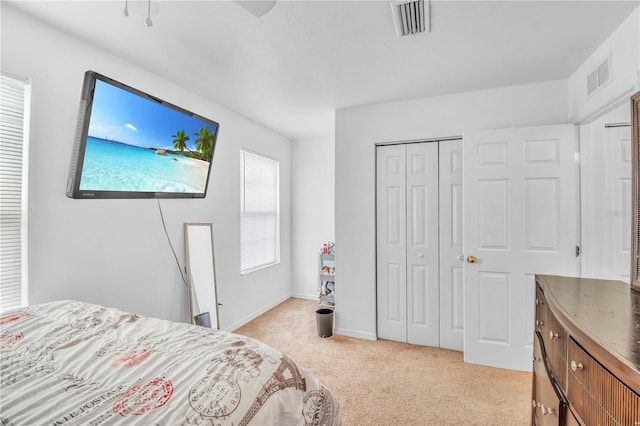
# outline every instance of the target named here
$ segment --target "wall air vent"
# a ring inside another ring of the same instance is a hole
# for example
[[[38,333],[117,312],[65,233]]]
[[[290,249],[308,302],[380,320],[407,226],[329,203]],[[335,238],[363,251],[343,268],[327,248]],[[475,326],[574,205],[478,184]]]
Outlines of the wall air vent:
[[[398,38],[430,31],[430,0],[397,0],[390,3],[396,32]]]
[[[590,73],[588,74],[587,79],[587,92],[588,96],[593,94],[611,80],[612,76],[611,69],[611,54],[605,60]]]

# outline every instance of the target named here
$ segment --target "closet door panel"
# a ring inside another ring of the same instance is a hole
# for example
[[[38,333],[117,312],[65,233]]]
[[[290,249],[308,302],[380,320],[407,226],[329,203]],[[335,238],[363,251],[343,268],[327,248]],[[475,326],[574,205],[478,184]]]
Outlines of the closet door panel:
[[[440,279],[439,285],[440,291],[440,347],[462,351],[464,341],[463,270],[463,189],[462,185],[463,177],[463,163],[462,140],[452,140],[439,142],[439,203],[440,239],[439,243],[440,259],[439,269]]]
[[[407,263],[406,258],[407,231],[406,222],[406,158],[405,147],[401,145],[380,146],[376,151],[377,175],[376,179],[377,227],[377,262],[377,334],[379,338],[407,342],[407,314],[406,301],[407,297],[406,274]]]
[[[407,268],[407,312],[408,324],[407,331],[408,343],[432,346],[439,346],[439,304],[438,275],[439,264],[438,233],[438,143],[418,143],[406,145],[407,183],[407,246],[406,250]]]

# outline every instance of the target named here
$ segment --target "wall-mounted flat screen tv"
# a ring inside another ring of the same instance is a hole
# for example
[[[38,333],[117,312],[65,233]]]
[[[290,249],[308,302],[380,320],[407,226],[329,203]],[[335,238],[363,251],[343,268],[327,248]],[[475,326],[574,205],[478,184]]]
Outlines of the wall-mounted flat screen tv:
[[[112,198],[202,198],[206,195],[219,128],[218,123],[92,71],[86,71],[84,79],[74,146],[66,190],[67,197],[79,199]]]

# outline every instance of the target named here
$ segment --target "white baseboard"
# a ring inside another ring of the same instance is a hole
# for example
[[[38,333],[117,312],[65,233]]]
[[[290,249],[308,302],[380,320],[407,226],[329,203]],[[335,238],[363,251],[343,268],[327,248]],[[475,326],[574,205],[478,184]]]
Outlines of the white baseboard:
[[[367,340],[376,341],[377,337],[376,333],[365,332],[357,330],[345,329],[337,327],[334,330],[334,334]]]
[[[286,295],[267,306],[261,309],[229,326],[222,328],[226,331],[232,332],[256,318],[269,310],[282,303],[291,297],[291,295]]]
[[[239,321],[229,326],[223,328],[223,330],[232,332],[271,309],[292,297],[317,301],[317,295],[315,294],[292,293],[292,294],[284,296],[267,306],[259,310]],[[359,330],[347,329],[336,327],[334,330],[334,334],[339,335],[373,341],[377,341],[377,337],[376,333],[364,332]]]
[[[309,300],[312,300],[317,301],[318,299],[318,294],[313,294],[297,293],[293,293],[292,292],[291,297]]]

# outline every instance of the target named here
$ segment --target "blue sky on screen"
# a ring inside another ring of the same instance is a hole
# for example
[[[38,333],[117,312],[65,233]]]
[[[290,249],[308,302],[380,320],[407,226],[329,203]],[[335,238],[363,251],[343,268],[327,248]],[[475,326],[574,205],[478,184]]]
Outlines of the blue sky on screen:
[[[189,139],[186,144],[189,149],[194,150],[195,135],[202,127],[209,126],[212,134],[216,130],[214,125],[194,118],[152,101],[146,99],[99,80],[96,81],[89,131],[89,136],[121,142],[131,145],[148,148],[166,148],[173,149],[173,136],[180,130],[184,130]]]

